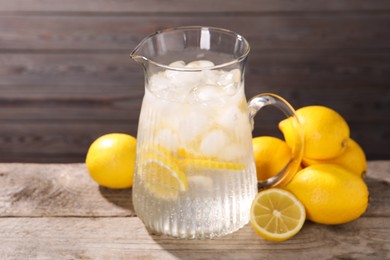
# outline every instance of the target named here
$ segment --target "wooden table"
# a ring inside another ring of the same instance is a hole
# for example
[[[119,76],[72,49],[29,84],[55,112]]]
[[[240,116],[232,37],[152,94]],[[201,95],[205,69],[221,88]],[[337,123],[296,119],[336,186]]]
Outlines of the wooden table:
[[[370,203],[367,211],[360,219],[347,224],[331,226],[315,224],[307,221],[300,233],[290,240],[279,243],[268,242],[257,236],[249,225],[235,233],[218,239],[199,241],[181,240],[149,235],[142,223],[133,210],[131,199],[131,190],[111,190],[100,187],[90,179],[84,164],[28,164],[14,163],[0,164],[0,259],[262,259],[376,259],[390,259],[390,161],[371,161],[366,179],[370,193]]]

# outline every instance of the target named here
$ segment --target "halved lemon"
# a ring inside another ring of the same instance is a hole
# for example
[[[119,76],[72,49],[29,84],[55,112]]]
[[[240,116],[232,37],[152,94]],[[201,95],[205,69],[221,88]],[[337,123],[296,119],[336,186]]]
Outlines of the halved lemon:
[[[180,192],[184,192],[188,190],[188,186],[185,173],[179,166],[176,161],[174,157],[165,157],[160,155],[154,154],[155,155],[150,155],[143,165],[142,169],[145,185],[148,189],[153,195],[163,199],[176,199]]]
[[[302,227],[304,223],[306,215],[304,206],[293,194],[285,190],[275,188],[265,190],[258,193],[253,201],[251,208],[250,217],[251,224],[255,231],[262,237],[271,241],[283,241],[292,237],[298,233]]]

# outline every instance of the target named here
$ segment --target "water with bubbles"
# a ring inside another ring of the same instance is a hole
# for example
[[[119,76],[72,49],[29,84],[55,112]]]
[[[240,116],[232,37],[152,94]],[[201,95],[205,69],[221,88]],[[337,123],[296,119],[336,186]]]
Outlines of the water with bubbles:
[[[240,228],[248,222],[251,202],[257,191],[257,183],[252,150],[251,128],[240,69],[227,70],[213,69],[214,64],[207,60],[198,60],[187,63],[178,60],[170,64],[168,69],[156,73],[148,79],[142,106],[138,131],[143,133],[138,140],[136,171],[133,188],[133,203],[136,211],[148,229],[153,233],[188,239],[199,239],[210,238],[228,234]],[[146,177],[151,168],[146,167],[150,159],[150,149],[159,154],[162,166],[171,169],[174,176],[176,168],[184,173],[178,177],[180,183],[184,178],[188,186],[184,189],[172,190],[176,188],[165,184],[160,180]]]

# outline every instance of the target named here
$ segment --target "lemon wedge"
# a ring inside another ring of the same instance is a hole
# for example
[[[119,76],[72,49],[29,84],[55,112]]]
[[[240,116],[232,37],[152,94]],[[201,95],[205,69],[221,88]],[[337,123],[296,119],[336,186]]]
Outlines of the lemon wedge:
[[[302,227],[304,223],[306,215],[304,206],[292,193],[278,188],[274,188],[262,191],[257,194],[251,206],[250,219],[253,229],[262,237],[271,241],[283,241],[292,237],[298,233]]]

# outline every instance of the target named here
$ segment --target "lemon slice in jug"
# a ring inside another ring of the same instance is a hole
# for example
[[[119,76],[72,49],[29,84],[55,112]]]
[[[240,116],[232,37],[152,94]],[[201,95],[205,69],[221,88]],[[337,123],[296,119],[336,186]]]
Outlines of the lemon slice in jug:
[[[183,164],[188,167],[205,168],[212,169],[233,170],[242,170],[246,168],[243,164],[231,162],[215,160],[211,159],[197,158],[185,158],[187,159],[183,159]]]
[[[160,155],[154,154],[150,154],[144,164],[142,168],[143,176],[145,185],[148,189],[153,195],[163,199],[176,199],[180,192],[184,192],[188,190],[188,186],[185,173],[179,166],[174,157],[165,157]]]
[[[220,160],[201,155],[196,155],[183,149],[181,149],[177,152],[178,156],[178,159],[180,163],[183,167],[196,168],[212,169],[231,170],[243,170],[245,169],[245,165],[240,163],[233,162]]]

